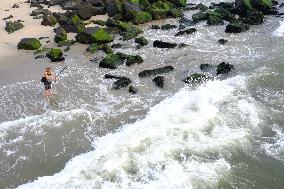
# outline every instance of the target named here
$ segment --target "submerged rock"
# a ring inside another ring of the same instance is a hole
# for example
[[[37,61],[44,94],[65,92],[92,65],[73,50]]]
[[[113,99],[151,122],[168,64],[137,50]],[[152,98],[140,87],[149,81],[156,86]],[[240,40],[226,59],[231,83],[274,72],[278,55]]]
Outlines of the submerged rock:
[[[210,78],[210,77],[203,74],[195,73],[187,77],[183,80],[182,81],[186,83],[198,83],[206,81],[212,78]]]
[[[164,77],[162,76],[156,76],[157,77],[153,78],[152,82],[153,81],[156,85],[157,86],[161,88],[165,87],[164,86]]]
[[[185,30],[180,31],[176,34],[175,35],[175,36],[179,36],[183,35],[190,34],[197,32],[198,31],[194,28],[190,28]]]
[[[120,43],[116,43],[112,45],[111,44],[111,48],[121,48],[123,45]]]
[[[145,70],[139,73],[139,77],[143,78],[144,77],[154,76],[160,74],[167,73],[174,70],[175,69],[171,66],[167,66],[163,67],[150,70]]]
[[[126,77],[122,77],[120,78],[116,81],[113,83],[113,85],[112,89],[115,90],[116,90],[127,87],[132,81],[130,81],[132,80]]]
[[[162,48],[173,48],[177,47],[177,44],[175,43],[165,42],[157,40],[156,39],[153,43],[153,47]]]
[[[193,22],[195,23],[209,19],[208,18],[208,14],[204,12],[199,12],[194,14],[193,13],[192,18]]]
[[[161,29],[164,30],[169,30],[177,28],[177,26],[175,25],[169,24],[165,24],[161,26]]]
[[[137,94],[138,90],[138,89],[132,86],[129,86],[129,91],[128,89],[129,93],[136,94]]]
[[[40,41],[38,39],[34,38],[23,38],[18,44],[17,47],[19,48],[17,49],[33,50],[35,50],[41,47],[42,45]]]
[[[242,22],[238,20],[236,21],[235,21],[227,25],[225,31],[227,33],[239,33],[249,30],[250,26],[249,28],[249,25],[245,24]]]
[[[202,64],[199,66],[200,70],[205,71],[209,70],[209,69],[213,68],[213,66],[209,64]]]
[[[234,66],[228,63],[223,62],[221,63],[217,66],[217,71],[216,73],[217,75],[222,74],[226,74],[230,72],[230,71],[234,69]]]
[[[23,28],[24,26],[21,22],[20,20],[16,21],[12,21],[14,22],[10,21],[6,22],[5,30],[6,30],[9,34],[14,32]]]
[[[123,64],[123,61],[119,55],[115,54],[111,54],[113,53],[109,54],[106,57],[100,61],[99,66],[99,67],[112,69],[116,69],[118,66]]]
[[[148,45],[149,43],[145,37],[138,37],[140,38],[135,38],[135,43],[140,44],[142,46]]]
[[[224,39],[220,39],[219,38],[218,43],[223,45],[224,44],[228,42],[228,40]]]
[[[107,79],[120,79],[124,76],[118,76],[109,74],[105,74],[104,78]]]

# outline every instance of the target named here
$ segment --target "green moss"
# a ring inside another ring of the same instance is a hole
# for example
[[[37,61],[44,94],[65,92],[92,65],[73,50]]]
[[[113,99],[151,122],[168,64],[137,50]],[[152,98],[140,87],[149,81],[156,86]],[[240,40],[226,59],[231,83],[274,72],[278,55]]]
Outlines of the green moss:
[[[207,23],[209,25],[217,25],[222,24],[224,23],[222,19],[222,15],[219,13],[218,12],[209,10],[208,12],[207,10],[207,20],[208,18]]]
[[[136,12],[134,13],[133,14],[134,17],[132,21],[134,24],[140,24],[148,22],[152,20],[152,15],[148,12]]]
[[[47,48],[45,47],[42,48],[38,49],[34,52],[35,56],[36,54],[40,54],[45,52],[50,49]]]
[[[246,8],[251,9],[252,9],[252,7],[251,0],[243,0],[243,2]]]
[[[85,25],[83,21],[76,15],[75,15],[71,17],[71,21],[74,26],[76,26],[77,32],[79,33],[84,31],[85,29]]]
[[[119,65],[123,64],[123,60],[116,54],[111,54],[113,53],[109,54],[102,60],[101,61],[99,64],[99,67],[107,68],[112,69],[116,69],[118,66]]]
[[[22,21],[17,21],[11,22],[13,21],[8,21],[7,23],[6,21],[6,25],[5,29],[9,34],[14,32],[23,28],[25,26],[20,22]]]
[[[184,0],[169,0],[169,2],[170,2],[176,5],[176,6],[185,7],[186,6],[186,2],[188,1]]]
[[[63,56],[63,54],[61,50],[61,49],[56,48],[52,48],[47,55],[50,59],[55,59],[59,58]]]
[[[166,2],[159,1],[155,3],[150,6],[150,12],[152,15],[153,19],[157,19],[155,20],[166,18],[168,13],[171,9],[169,4],[170,3]]]
[[[97,24],[101,26],[105,26],[106,24],[106,22],[102,20],[96,20],[92,22],[95,24]]]
[[[58,47],[67,46],[69,47],[70,46],[74,44],[76,42],[73,40],[66,40],[58,42]]]
[[[272,1],[270,0],[260,0],[260,4],[266,6],[270,7],[271,9],[272,5]]]
[[[90,53],[94,53],[98,51],[99,50],[99,46],[95,43],[93,44],[91,44],[87,51],[92,52]]]
[[[103,29],[101,28],[98,29],[98,30],[93,33],[95,34],[92,34],[94,38],[94,41],[98,43],[99,44],[111,42],[113,41],[113,36],[112,36]]]
[[[123,39],[124,40],[128,40],[132,39],[136,37],[141,33],[143,32],[140,28],[134,27],[132,27],[132,28],[122,33]]]
[[[182,11],[181,10],[176,8],[172,8],[168,13],[169,16],[175,18],[182,17],[183,15]]]
[[[56,17],[52,15],[48,15],[44,17],[42,23],[42,25],[47,25],[52,26],[56,25],[57,21]]]
[[[17,49],[33,50],[35,50],[41,47],[42,45],[40,41],[38,39],[34,38],[25,38],[21,40],[17,46],[19,48]]]
[[[114,52],[113,51],[109,45],[105,44],[99,46],[99,50],[101,50],[105,52],[106,54],[110,54]]]
[[[57,29],[57,30],[54,40],[56,43],[60,43],[59,42],[67,40],[67,34],[64,28],[60,27],[58,28]]]
[[[143,46],[150,44],[149,43],[145,37],[140,37],[135,39],[135,43],[139,44]]]

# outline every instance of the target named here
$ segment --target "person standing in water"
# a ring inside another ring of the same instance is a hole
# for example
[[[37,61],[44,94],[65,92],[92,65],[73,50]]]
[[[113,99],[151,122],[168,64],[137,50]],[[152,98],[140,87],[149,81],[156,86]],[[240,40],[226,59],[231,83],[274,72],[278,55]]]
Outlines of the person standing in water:
[[[56,77],[52,72],[51,68],[49,67],[45,69],[44,77],[45,77],[44,83],[45,89],[45,95],[46,97],[51,96],[53,95],[52,90],[52,86],[51,88],[52,82],[52,81],[56,81],[57,78]]]

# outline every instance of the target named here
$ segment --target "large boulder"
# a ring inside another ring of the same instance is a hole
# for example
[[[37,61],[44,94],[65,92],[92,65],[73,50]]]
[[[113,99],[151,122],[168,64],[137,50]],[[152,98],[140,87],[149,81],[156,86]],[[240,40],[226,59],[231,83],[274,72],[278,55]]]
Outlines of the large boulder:
[[[16,21],[10,21],[6,22],[5,30],[9,33],[9,34],[14,32],[23,28],[24,26],[21,22],[20,20]]]
[[[174,48],[178,46],[176,43],[165,42],[157,40],[156,39],[153,43],[153,47],[162,48]]]
[[[17,47],[19,48],[17,49],[33,50],[35,50],[41,47],[42,45],[40,41],[38,39],[34,38],[23,38],[18,44]]]
[[[172,71],[175,69],[171,66],[167,66],[163,67],[150,70],[145,70],[141,72],[137,75],[140,75],[138,76],[142,78],[145,77],[154,76],[160,74],[167,73]]]
[[[86,44],[96,43],[101,44],[108,43],[113,41],[113,36],[106,32],[103,28],[97,27],[89,27],[84,30],[84,31],[77,34],[76,37],[76,41],[81,43]]]
[[[100,61],[99,66],[99,67],[112,69],[116,69],[118,66],[123,64],[123,61],[119,55],[115,54],[108,54],[105,58]]]

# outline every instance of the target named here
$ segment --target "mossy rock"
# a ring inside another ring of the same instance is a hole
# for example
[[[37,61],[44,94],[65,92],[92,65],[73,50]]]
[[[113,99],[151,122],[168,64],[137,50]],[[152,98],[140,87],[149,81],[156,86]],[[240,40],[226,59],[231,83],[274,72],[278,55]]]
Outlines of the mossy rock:
[[[152,20],[152,15],[148,12],[134,12],[133,14],[133,18],[132,22],[135,24],[140,24],[148,22]]]
[[[196,23],[202,21],[207,20],[209,15],[207,13],[201,12],[200,12],[193,14],[192,17],[193,22]]]
[[[114,41],[113,40],[113,36],[112,36],[103,29],[98,27],[88,27],[90,28],[85,28],[87,29],[83,31],[76,35],[76,41],[77,41],[84,44],[90,44],[95,43],[102,44],[110,42]]]
[[[177,28],[177,26],[175,25],[169,24],[165,24],[161,26],[161,29],[164,30],[169,30]]]
[[[99,45],[95,43],[93,44],[91,44],[90,47],[88,47],[86,51],[89,52],[94,53],[98,51],[99,49]]]
[[[13,21],[10,21],[6,22],[5,30],[9,33],[9,34],[14,32],[23,28],[25,26],[20,22],[22,21],[17,21],[11,22]]]
[[[200,83],[211,79],[212,78],[203,74],[195,73],[187,77],[183,80],[183,82],[188,83]]]
[[[222,19],[222,15],[219,13],[218,12],[209,10],[207,13],[208,16],[207,17],[208,21],[207,19],[207,24],[210,25],[217,25],[224,24],[223,20]]]
[[[135,38],[135,43],[139,44],[143,46],[148,45],[149,44],[148,40],[144,37],[138,37],[140,38]]]
[[[35,50],[41,47],[42,45],[40,41],[38,39],[34,38],[23,38],[18,44],[17,47],[19,48],[17,49],[33,50]]]
[[[152,14],[153,19],[158,20],[158,19],[162,19],[166,18],[168,13],[171,9],[169,4],[166,0],[166,2],[159,1],[151,5],[149,9],[151,14]]]
[[[106,26],[111,27],[116,27],[120,29],[122,31],[126,31],[132,28],[133,26],[134,25],[130,22],[125,22],[111,18],[108,18],[106,22]]]
[[[185,7],[187,2],[187,0],[170,0],[168,1],[174,4],[179,7]]]
[[[175,8],[172,8],[167,14],[168,17],[177,18],[182,17],[183,16],[183,12],[179,9]]]
[[[79,33],[85,30],[85,25],[83,21],[78,17],[80,16],[75,15],[71,17],[71,23],[75,26],[78,33]]]
[[[66,41],[67,39],[67,34],[64,28],[60,26],[59,27],[55,29],[56,34],[54,40],[57,44],[58,43],[62,41]]]
[[[129,66],[133,65],[134,64],[138,64],[143,63],[144,60],[143,59],[140,55],[129,55],[127,59],[126,60],[126,65]]]
[[[239,20],[237,20],[227,25],[225,31],[227,33],[239,33],[249,30],[250,26],[247,24],[246,24]]]
[[[108,1],[110,2],[106,4],[106,12],[110,18],[111,17],[112,17],[116,15],[117,14],[122,12],[122,2],[119,0],[111,0],[113,1]]]
[[[72,46],[75,42],[74,40],[66,40],[58,42],[58,47],[68,46],[68,47]]]
[[[114,52],[113,51],[112,48],[108,45],[106,44],[101,45],[99,46],[99,50],[101,50],[105,52],[106,54],[110,54]]]
[[[48,58],[50,58],[52,62],[56,62],[64,60],[63,54],[61,49],[55,48],[51,48],[53,49],[49,49],[51,50],[46,54]]]
[[[52,15],[46,15],[45,17],[44,15],[43,22],[42,20],[41,25],[48,26],[52,26],[56,25],[57,21],[56,17]]]
[[[132,28],[126,31],[121,33],[122,37],[123,35],[123,40],[128,40],[132,39],[136,37],[141,33],[143,33],[143,29],[142,31],[141,29],[136,27],[132,27]]]
[[[99,66],[99,67],[112,69],[116,69],[119,65],[123,64],[123,60],[121,59],[119,55],[115,54],[111,54],[113,53],[109,54],[106,57],[100,61]]]

